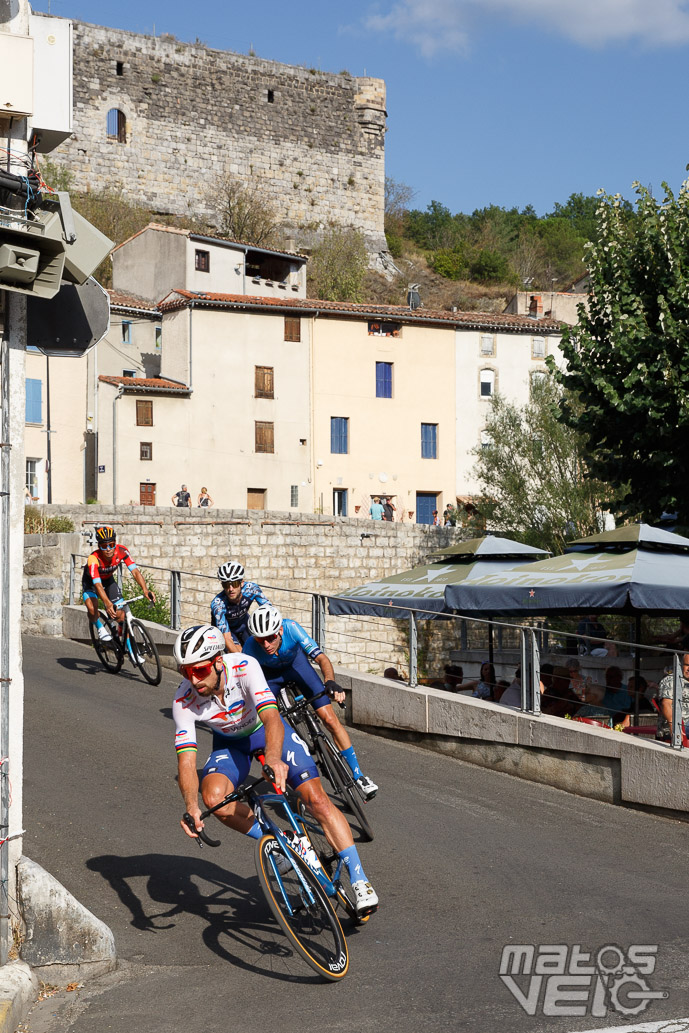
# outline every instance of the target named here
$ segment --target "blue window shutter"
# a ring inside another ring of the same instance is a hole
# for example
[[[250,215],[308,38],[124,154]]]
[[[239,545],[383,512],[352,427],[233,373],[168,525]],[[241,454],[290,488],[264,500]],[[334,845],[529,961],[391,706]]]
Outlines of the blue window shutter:
[[[26,378],[26,387],[25,418],[26,423],[40,423],[42,418],[42,381],[39,379]]]
[[[348,453],[348,418],[336,417],[331,417],[331,453],[344,454]]]
[[[437,426],[434,424],[425,424],[421,423],[421,452],[422,458],[437,458]]]
[[[386,362],[376,362],[376,397],[392,398],[392,363]]]

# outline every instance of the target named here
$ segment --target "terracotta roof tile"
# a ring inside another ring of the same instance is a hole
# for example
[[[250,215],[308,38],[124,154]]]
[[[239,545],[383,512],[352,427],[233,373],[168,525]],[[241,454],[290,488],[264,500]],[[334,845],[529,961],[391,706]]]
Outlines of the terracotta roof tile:
[[[527,316],[488,312],[454,312],[419,309],[411,311],[405,306],[392,306],[373,303],[364,304],[296,298],[275,298],[258,296],[215,293],[203,293],[177,289],[166,296],[157,306],[163,312],[182,308],[193,302],[194,306],[238,308],[236,309],[293,310],[306,313],[337,314],[397,320],[407,323],[441,323],[449,327],[496,328],[531,330],[540,334],[544,332],[560,333],[563,325],[560,321],[546,318],[536,321]]]
[[[180,393],[187,394],[191,392],[190,387],[179,382],[163,378],[150,378],[121,376],[99,375],[99,381],[116,386],[121,386],[129,392],[138,392]]]
[[[108,293],[112,307],[126,308],[132,310],[149,312],[153,314],[158,314],[158,310],[155,303],[135,295],[128,294],[108,288]]]
[[[243,248],[255,249],[259,251],[273,252],[279,255],[287,255],[307,261],[307,256],[286,250],[234,239],[209,232],[199,233],[187,229],[151,222],[118,245],[112,251],[116,251],[140,235],[148,230],[152,230],[177,234],[192,239],[201,240],[205,239],[214,240],[220,243],[235,244]]]

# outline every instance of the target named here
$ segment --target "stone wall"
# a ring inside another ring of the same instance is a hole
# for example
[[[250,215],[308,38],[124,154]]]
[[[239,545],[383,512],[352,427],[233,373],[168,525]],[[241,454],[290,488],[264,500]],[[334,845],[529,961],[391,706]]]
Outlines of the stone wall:
[[[355,78],[348,73],[332,74],[212,49],[201,43],[185,44],[170,36],[152,37],[74,21],[74,136],[52,153],[50,159],[74,173],[76,190],[95,190],[121,183],[125,196],[156,211],[184,216],[212,214],[205,197],[214,180],[230,172],[247,183],[260,181],[262,196],[283,214],[285,226],[298,242],[308,244],[315,230],[331,223],[355,226],[363,231],[372,253],[386,249],[383,227],[384,181],[385,85],[381,79]],[[107,112],[118,108],[126,117],[126,140],[108,139],[106,129]]]
[[[244,563],[247,579],[257,581],[284,614],[311,628],[311,594],[334,594],[425,561],[431,552],[461,539],[462,529],[447,528],[305,514],[236,510],[183,511],[169,507],[55,505],[39,507],[45,515],[71,517],[77,533],[99,523],[110,523],[155,584],[156,592],[169,593],[169,575],[158,567],[186,571],[182,576],[182,625],[208,619],[209,600],[220,589],[215,574],[218,564],[231,558]],[[408,622],[379,619],[326,616],[326,649],[336,662],[363,672],[378,673],[391,664],[408,672]],[[62,588],[36,585],[39,598],[34,602],[27,596],[25,628],[58,635],[60,631],[38,628],[37,619],[60,621],[59,613],[38,618],[38,611],[47,606],[42,593],[50,591],[52,600],[68,601],[69,553],[74,550],[87,554],[86,539],[78,535],[46,536],[46,540],[62,539]],[[429,621],[421,624],[422,668],[430,674],[438,673],[459,641],[457,622]],[[35,536],[27,536],[27,560],[34,565]],[[47,571],[49,547],[37,552]],[[79,599],[80,569],[75,582],[75,603]],[[54,566],[50,576],[57,578]]]
[[[67,599],[67,582],[64,571],[69,569],[69,556],[72,550],[81,547],[79,535],[53,534],[42,535],[32,534],[24,536],[24,571],[22,591],[22,629],[23,633],[56,636],[62,635],[62,605]]]

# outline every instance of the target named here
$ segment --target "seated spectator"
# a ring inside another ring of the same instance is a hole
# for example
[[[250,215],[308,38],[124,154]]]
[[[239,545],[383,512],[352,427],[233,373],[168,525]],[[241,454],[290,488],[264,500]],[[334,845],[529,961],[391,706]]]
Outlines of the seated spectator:
[[[580,698],[583,696],[584,683],[584,679],[581,673],[580,664],[579,660],[575,657],[571,657],[566,664],[569,673],[570,685],[573,692]]]
[[[395,667],[390,667],[385,669],[383,673],[383,677],[393,680],[403,680],[402,677]]]
[[[493,690],[497,680],[494,665],[487,661],[481,664],[479,679],[464,683],[463,689],[472,689],[474,698],[489,699],[493,698]]]
[[[493,696],[493,700],[496,702],[500,702],[505,691],[509,686],[509,682],[503,679],[499,679],[494,687]]]
[[[660,682],[658,690],[658,700],[660,708],[660,715],[656,738],[665,741],[671,741],[672,707],[674,678],[673,673],[669,673]],[[689,653],[684,653],[680,658],[681,669],[680,686],[680,696],[681,714],[685,729],[689,729]]]
[[[546,686],[541,699],[541,712],[554,716],[563,717],[567,715],[571,716],[579,709],[581,702],[579,698],[571,688],[570,684],[569,671],[567,667],[555,667],[550,678],[550,684]]]
[[[638,714],[655,713],[655,709],[651,702],[658,690],[658,685],[654,682],[648,683],[644,676],[639,676],[638,685],[638,691],[634,674],[628,678],[627,689],[631,699],[630,713],[626,714],[621,722],[622,727],[626,728],[634,723],[633,718],[636,713],[636,705],[635,700],[638,695]]]
[[[521,706],[521,668],[519,667],[515,672],[514,680],[504,690],[499,701],[502,706]]]
[[[610,711],[605,707],[603,703],[605,692],[605,687],[597,683],[593,683],[588,678],[584,688],[584,705],[579,708],[574,715],[577,718],[586,718],[594,720],[602,721],[610,725],[612,724]]]
[[[602,704],[607,708],[610,715],[614,717],[628,712],[631,708],[632,700],[623,682],[622,670],[616,666],[609,666],[605,671],[605,692]]]
[[[456,665],[445,665],[445,678],[440,687],[452,692],[459,692],[468,687],[463,684],[463,667]]]
[[[611,641],[606,641],[590,650],[590,655],[597,657],[615,657],[619,656],[616,643]]]
[[[541,665],[540,672],[540,678],[542,687],[541,692],[545,691],[551,687],[554,668],[553,664],[546,662]]]
[[[581,620],[577,626],[577,635],[586,637],[578,640],[578,649],[580,653],[589,653],[592,648],[600,648],[604,640],[609,637],[606,629],[600,624],[597,614],[590,614]]]

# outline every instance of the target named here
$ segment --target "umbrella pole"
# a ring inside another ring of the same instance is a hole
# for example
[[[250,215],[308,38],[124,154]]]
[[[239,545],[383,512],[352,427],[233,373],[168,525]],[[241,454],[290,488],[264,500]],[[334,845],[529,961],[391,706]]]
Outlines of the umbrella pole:
[[[494,664],[494,651],[493,630],[493,626],[492,622],[489,622],[488,627],[488,655],[489,663]]]
[[[636,690],[634,700],[634,724],[638,726],[639,716],[639,696],[638,691],[640,683],[640,659],[641,615],[636,613],[635,620],[635,638],[634,661],[634,673]]]

